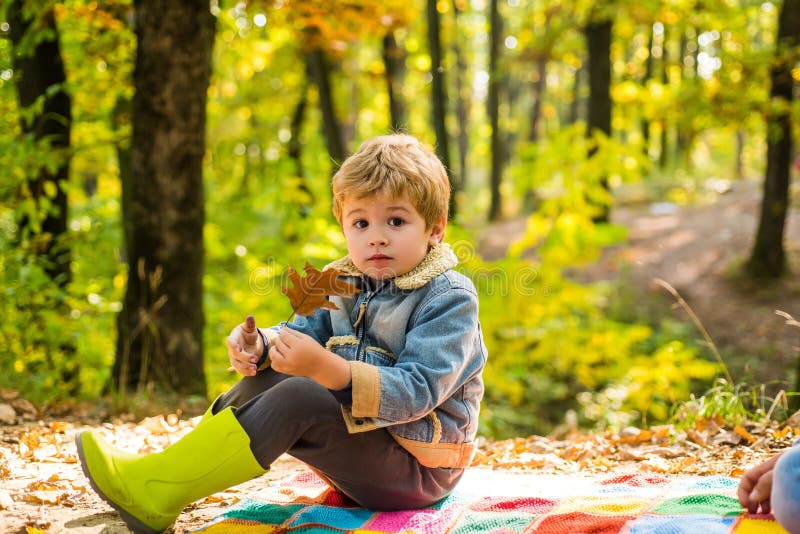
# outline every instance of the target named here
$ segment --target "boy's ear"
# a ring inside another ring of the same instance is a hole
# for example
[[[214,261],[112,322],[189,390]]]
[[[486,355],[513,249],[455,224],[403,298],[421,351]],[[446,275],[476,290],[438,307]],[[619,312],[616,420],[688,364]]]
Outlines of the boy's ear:
[[[431,234],[429,238],[429,245],[432,246],[441,243],[443,239],[446,227],[447,221],[446,217],[443,217],[442,220],[432,225]]]

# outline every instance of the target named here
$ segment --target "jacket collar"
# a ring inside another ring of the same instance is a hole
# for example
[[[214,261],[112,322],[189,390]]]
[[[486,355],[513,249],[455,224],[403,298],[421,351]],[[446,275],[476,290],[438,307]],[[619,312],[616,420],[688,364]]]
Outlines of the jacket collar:
[[[419,264],[410,271],[393,279],[395,285],[402,290],[416,289],[422,287],[438,275],[457,265],[458,261],[449,244],[441,243],[433,246]],[[325,266],[323,270],[333,268],[348,276],[362,276],[363,274],[355,265],[348,255]]]

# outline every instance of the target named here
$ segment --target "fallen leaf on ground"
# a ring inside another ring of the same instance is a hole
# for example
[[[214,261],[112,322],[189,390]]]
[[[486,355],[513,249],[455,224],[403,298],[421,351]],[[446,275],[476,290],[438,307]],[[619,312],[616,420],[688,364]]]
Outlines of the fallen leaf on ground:
[[[14,507],[14,502],[9,492],[4,490],[0,490],[0,510],[8,510]]]

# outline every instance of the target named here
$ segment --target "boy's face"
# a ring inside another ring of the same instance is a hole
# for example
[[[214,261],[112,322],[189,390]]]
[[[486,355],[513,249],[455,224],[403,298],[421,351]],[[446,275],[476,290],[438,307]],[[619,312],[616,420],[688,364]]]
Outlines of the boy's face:
[[[424,219],[410,202],[404,198],[395,198],[383,193],[363,198],[344,199],[342,213],[342,228],[347,244],[350,257],[361,272],[376,280],[388,279],[405,274],[418,265],[425,256],[430,246],[441,241],[446,223],[445,219],[427,229]]]

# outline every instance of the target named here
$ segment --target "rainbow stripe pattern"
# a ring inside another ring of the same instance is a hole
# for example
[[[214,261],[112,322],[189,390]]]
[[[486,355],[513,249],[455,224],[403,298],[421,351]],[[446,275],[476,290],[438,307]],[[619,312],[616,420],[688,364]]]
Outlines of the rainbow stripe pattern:
[[[304,472],[277,483],[238,503],[195,532],[207,534],[258,534],[290,532],[315,533],[403,533],[452,534],[490,533],[501,534],[524,533],[551,534],[589,533],[596,534],[679,534],[786,534],[771,515],[749,515],[744,513],[736,498],[737,479],[722,476],[692,477],[666,476],[644,473],[634,473],[607,477],[521,473],[473,468],[468,471],[453,494],[430,508],[388,512],[377,512],[357,507],[343,495],[331,489],[312,472]]]

